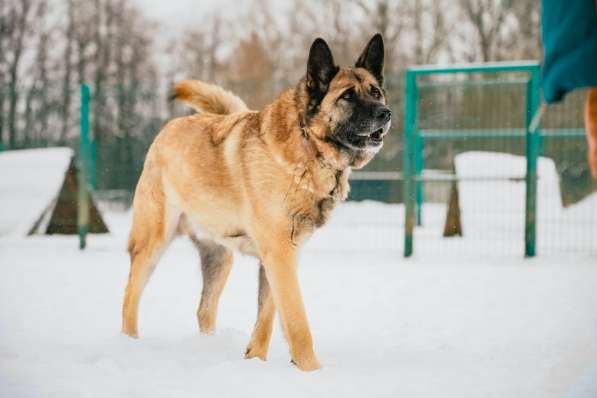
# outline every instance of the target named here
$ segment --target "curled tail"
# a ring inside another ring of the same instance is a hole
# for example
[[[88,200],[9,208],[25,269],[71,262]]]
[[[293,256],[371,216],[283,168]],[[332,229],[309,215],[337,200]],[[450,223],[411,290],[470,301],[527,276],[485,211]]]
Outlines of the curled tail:
[[[184,80],[174,85],[173,94],[171,98],[178,100],[190,106],[198,111],[224,115],[241,112],[248,111],[248,108],[243,100],[232,93],[218,86],[210,84],[197,80]]]

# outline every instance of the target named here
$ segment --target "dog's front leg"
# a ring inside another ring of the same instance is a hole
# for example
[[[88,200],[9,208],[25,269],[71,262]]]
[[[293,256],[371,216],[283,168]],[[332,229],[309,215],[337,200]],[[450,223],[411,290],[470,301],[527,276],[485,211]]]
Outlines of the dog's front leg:
[[[319,369],[320,365],[314,353],[312,339],[300,290],[297,273],[297,249],[289,239],[280,239],[280,234],[274,234],[270,233],[271,239],[260,242],[260,251],[264,267],[276,308],[280,316],[283,330],[288,342],[292,361],[302,370],[309,371]]]

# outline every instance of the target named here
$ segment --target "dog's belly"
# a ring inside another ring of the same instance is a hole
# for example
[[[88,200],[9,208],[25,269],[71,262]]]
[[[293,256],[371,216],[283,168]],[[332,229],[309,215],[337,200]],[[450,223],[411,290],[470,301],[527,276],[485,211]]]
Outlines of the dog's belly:
[[[219,243],[232,250],[235,250],[243,254],[251,256],[258,257],[257,251],[253,242],[247,235],[242,236],[230,237],[223,237],[216,240]]]
[[[232,225],[225,228],[220,227],[216,228],[203,225],[197,220],[193,220],[186,217],[184,232],[190,235],[193,239],[214,241],[226,247],[231,250],[237,251],[243,254],[257,257],[257,251],[253,242],[246,232],[240,228]]]

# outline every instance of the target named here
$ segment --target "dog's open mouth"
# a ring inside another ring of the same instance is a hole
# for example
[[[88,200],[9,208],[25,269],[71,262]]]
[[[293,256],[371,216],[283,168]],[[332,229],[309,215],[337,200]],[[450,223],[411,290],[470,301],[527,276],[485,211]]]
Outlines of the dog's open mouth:
[[[354,151],[377,151],[382,147],[384,139],[387,134],[389,129],[387,125],[378,128],[370,132],[363,131],[351,133],[345,136],[339,135],[331,135],[325,138],[327,141],[332,142],[347,149]]]
[[[373,142],[378,143],[382,141],[384,133],[383,128],[380,128],[369,134],[369,136],[368,136]]]

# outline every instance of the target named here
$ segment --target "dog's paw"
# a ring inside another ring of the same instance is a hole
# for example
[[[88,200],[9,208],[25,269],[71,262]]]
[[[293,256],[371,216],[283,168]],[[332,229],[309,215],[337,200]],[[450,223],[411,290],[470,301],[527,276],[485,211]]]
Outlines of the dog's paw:
[[[266,361],[267,359],[267,353],[266,351],[262,349],[257,349],[259,348],[252,346],[250,346],[246,349],[244,358],[246,359],[257,358],[261,359],[262,361]]]
[[[199,334],[203,337],[212,336],[216,334],[216,333],[215,329],[208,329],[206,330],[200,329]]]
[[[313,371],[318,370],[322,367],[321,366],[319,362],[315,356],[314,355],[308,358],[303,358],[302,360],[292,359],[291,362],[293,364],[303,371]]]
[[[138,333],[136,331],[132,331],[124,329],[122,329],[121,332],[124,335],[133,339],[138,339],[139,337]]]

